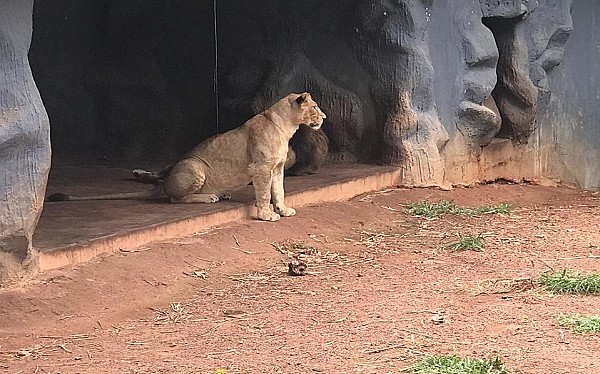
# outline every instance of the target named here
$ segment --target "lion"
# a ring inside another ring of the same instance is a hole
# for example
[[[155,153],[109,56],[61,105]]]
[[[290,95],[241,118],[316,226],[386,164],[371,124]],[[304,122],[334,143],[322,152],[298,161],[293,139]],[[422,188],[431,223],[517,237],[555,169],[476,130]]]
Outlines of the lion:
[[[328,151],[329,140],[323,129],[314,129],[307,125],[301,125],[289,142],[287,157],[286,161],[284,165],[285,176],[300,176],[308,174],[314,174],[319,171],[327,157]],[[132,170],[132,174],[135,181],[141,183],[158,185],[162,184],[169,175],[174,165],[170,164],[160,170],[150,171],[143,169],[136,169]]]
[[[240,127],[212,137],[200,143],[172,167],[163,183],[145,191],[84,197],[69,196],[61,193],[50,195],[46,201],[62,201],[144,199],[155,199],[166,195],[171,203],[214,203],[222,199],[230,197],[230,193],[247,185],[251,182],[254,186],[258,219],[266,221],[276,221],[283,217],[296,215],[295,209],[285,206],[283,180],[285,163],[287,159],[289,141],[301,125],[305,125],[314,130],[319,130],[326,116],[309,94],[306,92],[301,94],[291,93],[266,110],[254,116]]]

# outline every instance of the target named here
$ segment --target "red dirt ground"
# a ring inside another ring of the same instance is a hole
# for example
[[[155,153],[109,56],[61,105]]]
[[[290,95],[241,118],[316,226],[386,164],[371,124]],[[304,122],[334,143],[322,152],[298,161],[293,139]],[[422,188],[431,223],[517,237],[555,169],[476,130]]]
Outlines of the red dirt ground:
[[[50,271],[21,286],[0,293],[0,373],[215,373],[218,368],[231,373],[398,373],[427,355],[457,355],[482,358],[502,357],[509,369],[530,373],[600,373],[600,336],[576,334],[557,325],[554,318],[560,314],[600,314],[600,297],[559,296],[548,293],[534,283],[542,271],[568,268],[583,272],[600,271],[600,194],[560,187],[494,184],[448,191],[429,189],[397,189],[361,196],[350,201],[300,208],[297,216],[274,223],[247,221],[216,228],[193,236],[104,257],[74,269]],[[451,199],[464,206],[510,203],[515,209],[510,215],[451,216],[429,219],[408,216],[402,211],[408,201]],[[451,252],[447,246],[460,234],[484,234],[487,246],[483,252]],[[289,252],[308,251],[302,260],[308,264],[306,276],[288,276],[286,267],[290,259],[276,248]]]

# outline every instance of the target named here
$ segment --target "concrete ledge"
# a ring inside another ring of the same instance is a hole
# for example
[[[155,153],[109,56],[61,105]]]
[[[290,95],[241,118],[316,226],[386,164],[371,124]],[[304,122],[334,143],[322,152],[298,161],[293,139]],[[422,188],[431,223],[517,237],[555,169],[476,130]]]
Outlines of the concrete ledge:
[[[159,223],[143,224],[133,229],[119,230],[111,234],[99,236],[70,244],[50,247],[36,250],[37,262],[41,271],[84,263],[102,254],[111,253],[142,246],[152,242],[192,235],[208,228],[231,222],[249,219],[256,213],[252,194],[250,189],[246,194],[246,202],[236,202],[211,204],[212,210],[199,212],[184,218],[169,218],[167,214]],[[326,169],[320,173],[320,179],[315,182],[317,177],[311,176],[286,179],[287,202],[289,206],[297,207],[328,202],[347,200],[364,193],[384,189],[398,184],[400,177],[400,170],[396,168],[359,165],[354,169],[344,166],[341,173],[328,173]],[[122,220],[127,213],[127,206],[119,206],[118,217],[114,221]],[[51,230],[50,225],[43,227],[36,235],[43,236],[44,232]],[[89,218],[93,227],[94,217],[93,209],[89,209],[90,213]],[[61,213],[69,209],[68,203],[61,206]],[[123,202],[110,201],[112,207]],[[167,206],[159,204],[158,208],[167,210]],[[331,178],[323,179],[323,175],[330,174]],[[138,204],[151,204],[147,202],[138,202]],[[147,208],[157,208],[156,204]],[[76,204],[85,204],[89,202],[80,202]],[[305,187],[311,184],[315,187]]]

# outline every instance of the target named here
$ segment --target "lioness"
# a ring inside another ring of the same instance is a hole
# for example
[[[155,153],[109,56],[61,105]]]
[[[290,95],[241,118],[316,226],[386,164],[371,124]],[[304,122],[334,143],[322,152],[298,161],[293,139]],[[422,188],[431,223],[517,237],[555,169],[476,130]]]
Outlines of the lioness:
[[[269,221],[277,221],[282,216],[293,216],[297,212],[292,208],[287,207],[284,202],[284,194],[283,179],[289,141],[302,123],[313,129],[319,129],[326,116],[307,92],[300,94],[291,94],[285,97],[263,112],[253,117],[240,127],[205,140],[198,145],[185,157],[174,165],[163,184],[146,191],[85,197],[68,196],[63,194],[53,194],[48,197],[46,201],[81,200],[141,199],[152,199],[167,195],[171,203],[213,203],[227,197],[229,193],[245,186],[252,182],[255,192],[258,219]],[[269,204],[273,201],[274,212]]]
[[[327,157],[329,139],[323,130],[319,129],[314,129],[307,125],[301,125],[289,142],[287,157],[284,167],[284,176],[299,176],[307,174],[314,174],[318,172]],[[143,169],[133,169],[132,173],[134,180],[141,183],[158,185],[162,184],[169,175],[173,167],[173,163],[159,170],[151,171]]]

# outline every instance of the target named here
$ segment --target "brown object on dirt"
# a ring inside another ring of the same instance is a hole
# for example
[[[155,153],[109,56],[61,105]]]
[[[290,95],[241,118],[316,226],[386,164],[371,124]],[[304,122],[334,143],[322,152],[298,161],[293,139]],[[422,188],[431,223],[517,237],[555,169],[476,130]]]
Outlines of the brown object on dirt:
[[[305,275],[305,273],[307,266],[305,263],[301,262],[292,262],[288,264],[288,274],[292,276],[301,276]]]

